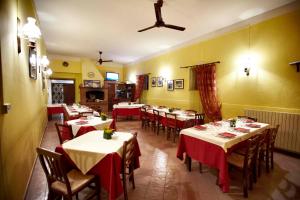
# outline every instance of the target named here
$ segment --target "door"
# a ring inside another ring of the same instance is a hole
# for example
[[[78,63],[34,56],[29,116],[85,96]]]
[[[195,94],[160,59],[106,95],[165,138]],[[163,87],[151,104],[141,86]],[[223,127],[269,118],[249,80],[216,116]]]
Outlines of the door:
[[[75,103],[75,85],[73,84],[63,84],[63,89],[64,103],[66,103],[68,105]]]

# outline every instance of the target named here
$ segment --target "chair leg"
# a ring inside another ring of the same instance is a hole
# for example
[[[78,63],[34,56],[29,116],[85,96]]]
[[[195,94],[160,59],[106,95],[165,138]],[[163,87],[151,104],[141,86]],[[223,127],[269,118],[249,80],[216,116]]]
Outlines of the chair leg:
[[[157,123],[157,127],[156,134],[159,135],[159,131],[160,125],[161,124]]]
[[[273,170],[274,169],[274,165],[273,152],[274,151],[273,148],[273,146],[270,153],[271,155],[271,169]]]
[[[188,171],[191,171],[191,166],[192,160],[190,156],[186,155],[186,162]]]
[[[124,199],[127,200],[128,200],[127,188],[126,177],[124,173],[126,172],[123,172],[122,176],[123,184],[123,188],[124,192],[123,190],[124,194]]]
[[[132,169],[131,173],[131,177],[132,185],[133,189],[135,189],[135,185],[134,174],[134,168],[132,165],[132,167],[131,171]]]
[[[247,171],[243,176],[243,193],[244,197],[246,197],[247,199],[248,195],[248,176]]]
[[[269,172],[269,165],[270,161],[269,154],[269,149],[267,149],[266,152],[266,170],[268,174]]]
[[[202,173],[202,164],[203,163],[199,162],[199,172]]]

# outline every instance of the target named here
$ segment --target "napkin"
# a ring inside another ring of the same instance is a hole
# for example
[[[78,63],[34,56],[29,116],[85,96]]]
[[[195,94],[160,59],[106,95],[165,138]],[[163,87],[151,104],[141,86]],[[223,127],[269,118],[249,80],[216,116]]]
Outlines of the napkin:
[[[206,126],[198,125],[197,125],[193,127],[199,130],[206,130],[208,128]]]
[[[232,138],[236,136],[235,134],[227,132],[222,132],[224,133],[219,133],[218,135],[225,138]]]
[[[89,123],[87,122],[89,121],[82,120],[75,123],[78,125],[81,125]]]
[[[234,130],[244,133],[249,133],[250,131],[250,130],[245,128],[237,127],[238,128],[234,128]]]
[[[253,128],[260,128],[261,126],[262,125],[254,124],[247,124],[246,126]]]
[[[218,122],[211,122],[210,124],[214,125],[215,126],[221,126],[222,124]]]

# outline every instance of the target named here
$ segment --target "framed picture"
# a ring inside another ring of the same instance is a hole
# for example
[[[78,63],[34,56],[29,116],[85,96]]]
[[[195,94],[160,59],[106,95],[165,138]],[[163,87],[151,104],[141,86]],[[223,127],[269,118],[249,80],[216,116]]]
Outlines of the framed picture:
[[[184,89],[184,79],[176,79],[174,82],[174,88],[177,89]]]
[[[84,87],[85,87],[100,88],[101,84],[100,86],[100,80],[84,80]]]
[[[172,80],[168,80],[167,83],[167,90],[169,91],[173,91],[174,89],[174,81]]]
[[[163,78],[161,77],[157,77],[156,83],[157,87],[163,87]]]
[[[152,77],[151,80],[151,85],[152,87],[156,87],[156,77]]]
[[[28,56],[29,64],[29,77],[36,80],[37,78],[37,56],[36,49],[33,47],[29,47],[29,52]]]

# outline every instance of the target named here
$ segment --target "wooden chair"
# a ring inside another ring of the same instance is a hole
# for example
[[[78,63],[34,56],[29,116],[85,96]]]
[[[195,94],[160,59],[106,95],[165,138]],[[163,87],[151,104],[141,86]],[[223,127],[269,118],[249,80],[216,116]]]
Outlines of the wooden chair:
[[[129,141],[125,141],[123,145],[122,162],[122,166],[121,170],[123,186],[124,194],[124,199],[127,200],[128,200],[127,187],[127,178],[132,182],[132,186],[134,190],[135,188],[134,173],[134,169],[135,151],[135,143],[137,139],[137,132],[136,132],[132,134],[134,135],[133,136]]]
[[[175,142],[175,139],[178,134],[179,136],[179,133],[180,129],[178,128],[177,121],[177,114],[171,113],[167,113],[166,111],[165,115],[166,121],[167,135],[167,139],[171,138],[170,137],[170,134],[173,133],[173,142]]]
[[[196,114],[198,112],[195,110],[185,110],[187,113],[191,113]]]
[[[141,119],[142,125],[141,123],[142,127],[143,128],[147,126],[149,126],[149,119],[147,111],[147,108],[146,107],[142,107],[140,108],[141,114]]]
[[[158,110],[153,109],[153,114],[155,123],[155,127],[154,129],[158,136],[159,132],[160,128],[166,129],[165,128],[162,124],[161,121],[162,116],[161,118],[160,113]]]
[[[227,158],[228,163],[232,166],[234,166],[243,171],[243,191],[244,197],[248,197],[248,188],[251,190],[253,186],[253,167],[257,158],[258,141],[262,139],[261,138],[258,134],[257,136],[247,140],[245,145],[246,147],[246,151],[244,155],[232,152]],[[248,184],[249,181],[249,186]]]
[[[265,160],[265,163],[267,174],[270,170],[270,166],[271,164],[271,169],[274,169],[274,162],[273,153],[274,155],[275,142],[279,127],[277,124],[275,128],[270,128],[268,135],[265,140],[265,145],[263,150],[262,151],[260,160]],[[258,174],[260,177],[261,166],[259,166],[259,170]]]
[[[38,156],[43,169],[46,175],[48,186],[49,191],[48,195],[48,199],[52,199],[57,196],[62,196],[66,199],[71,200],[75,194],[77,198],[79,192],[93,183],[96,183],[95,191],[85,199],[90,199],[97,195],[98,199],[100,199],[100,188],[97,176],[91,175],[83,175],[79,170],[74,169],[67,171],[64,164],[64,159],[63,155],[55,152],[50,151],[46,149],[37,147],[36,151],[37,149]]]
[[[257,122],[257,118],[246,116],[238,116],[238,118],[241,118],[253,120],[255,122]]]
[[[195,116],[194,125],[203,125],[204,124],[205,114],[203,113],[196,113]]]
[[[91,116],[93,115],[93,111],[89,111],[85,112],[80,112],[79,115],[80,117],[84,117]]]
[[[65,142],[74,138],[72,131],[72,129],[70,125],[64,124],[55,123],[56,128],[60,143],[61,144]]]

